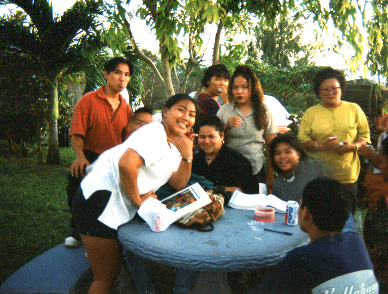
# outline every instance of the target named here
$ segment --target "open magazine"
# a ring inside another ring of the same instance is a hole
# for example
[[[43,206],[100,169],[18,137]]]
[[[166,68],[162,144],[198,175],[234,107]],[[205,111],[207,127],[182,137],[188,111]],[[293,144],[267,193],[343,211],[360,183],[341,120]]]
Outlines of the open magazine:
[[[203,188],[197,183],[195,183],[160,201],[156,199],[152,198],[147,199],[141,206],[138,211],[138,213],[147,223],[153,231],[164,231],[173,223],[187,214],[192,212],[212,202],[211,199]]]
[[[231,207],[237,209],[250,210],[254,210],[258,206],[267,206],[275,208],[276,212],[285,213],[286,209],[287,202],[280,199],[274,195],[270,194],[269,195],[263,194],[246,194],[239,191],[235,190],[228,204]]]

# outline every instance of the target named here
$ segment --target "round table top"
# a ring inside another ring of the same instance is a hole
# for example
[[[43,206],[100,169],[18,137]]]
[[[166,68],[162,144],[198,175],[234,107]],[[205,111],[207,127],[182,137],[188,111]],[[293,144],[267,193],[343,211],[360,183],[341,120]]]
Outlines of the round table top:
[[[118,237],[125,248],[145,258],[164,264],[176,267],[182,267],[188,269],[206,271],[235,271],[252,270],[276,265],[285,255],[289,251],[294,248],[309,243],[309,236],[300,230],[299,226],[289,226],[284,223],[284,214],[275,213],[276,220],[272,222],[261,222],[254,219],[254,210],[240,210],[226,207],[224,216],[214,222],[214,230],[210,232],[200,232],[193,229],[185,229],[173,223],[165,232],[153,232],[146,223],[141,221],[140,218],[135,218],[130,222],[119,227]],[[293,235],[287,235],[263,230],[265,228],[289,232]]]

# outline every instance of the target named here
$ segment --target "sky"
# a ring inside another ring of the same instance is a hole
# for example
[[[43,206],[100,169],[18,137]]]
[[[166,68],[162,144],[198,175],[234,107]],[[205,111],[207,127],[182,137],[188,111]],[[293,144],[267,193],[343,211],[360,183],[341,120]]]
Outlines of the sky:
[[[155,36],[147,26],[145,22],[135,17],[131,22],[131,26],[133,30],[134,37],[140,48],[147,49],[156,53],[158,50],[158,42]],[[316,65],[323,66],[330,65],[335,68],[342,69],[347,69],[346,62],[343,56],[336,53],[331,50],[327,50],[316,55],[315,59]],[[209,26],[204,37],[204,44],[210,40],[207,50],[204,57],[205,60],[204,65],[211,65],[212,46],[216,31],[216,27]],[[55,14],[61,15],[65,10],[69,8],[74,4],[75,0],[52,0],[53,9]],[[141,0],[132,0],[130,5],[127,11],[134,13],[141,2]],[[326,48],[332,48],[334,43],[333,39],[330,35],[324,36],[326,44]],[[304,35],[309,39],[313,39],[313,25],[308,25],[308,30]],[[236,36],[235,40],[241,39],[242,40],[245,36]],[[362,73],[358,73],[354,76],[357,77]]]

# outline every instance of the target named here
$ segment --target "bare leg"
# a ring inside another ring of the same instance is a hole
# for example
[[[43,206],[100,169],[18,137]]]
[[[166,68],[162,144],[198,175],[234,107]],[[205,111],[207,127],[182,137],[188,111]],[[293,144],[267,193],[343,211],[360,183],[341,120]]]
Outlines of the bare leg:
[[[85,235],[81,235],[90,264],[94,275],[94,280],[89,290],[88,294],[110,294],[113,288],[115,282],[119,275],[121,269],[123,257],[122,255],[123,249],[121,244],[116,237],[116,239],[107,239],[89,236]]]

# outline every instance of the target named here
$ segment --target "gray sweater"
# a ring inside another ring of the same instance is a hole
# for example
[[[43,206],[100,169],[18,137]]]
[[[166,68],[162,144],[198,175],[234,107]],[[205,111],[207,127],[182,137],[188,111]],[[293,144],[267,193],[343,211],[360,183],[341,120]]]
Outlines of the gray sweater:
[[[323,164],[315,160],[311,159],[301,160],[300,162],[295,170],[294,175],[295,179],[291,181],[287,180],[284,174],[280,173],[274,182],[272,188],[272,194],[285,201],[293,200],[295,201],[299,201],[303,190],[307,183],[316,178],[326,176]]]

